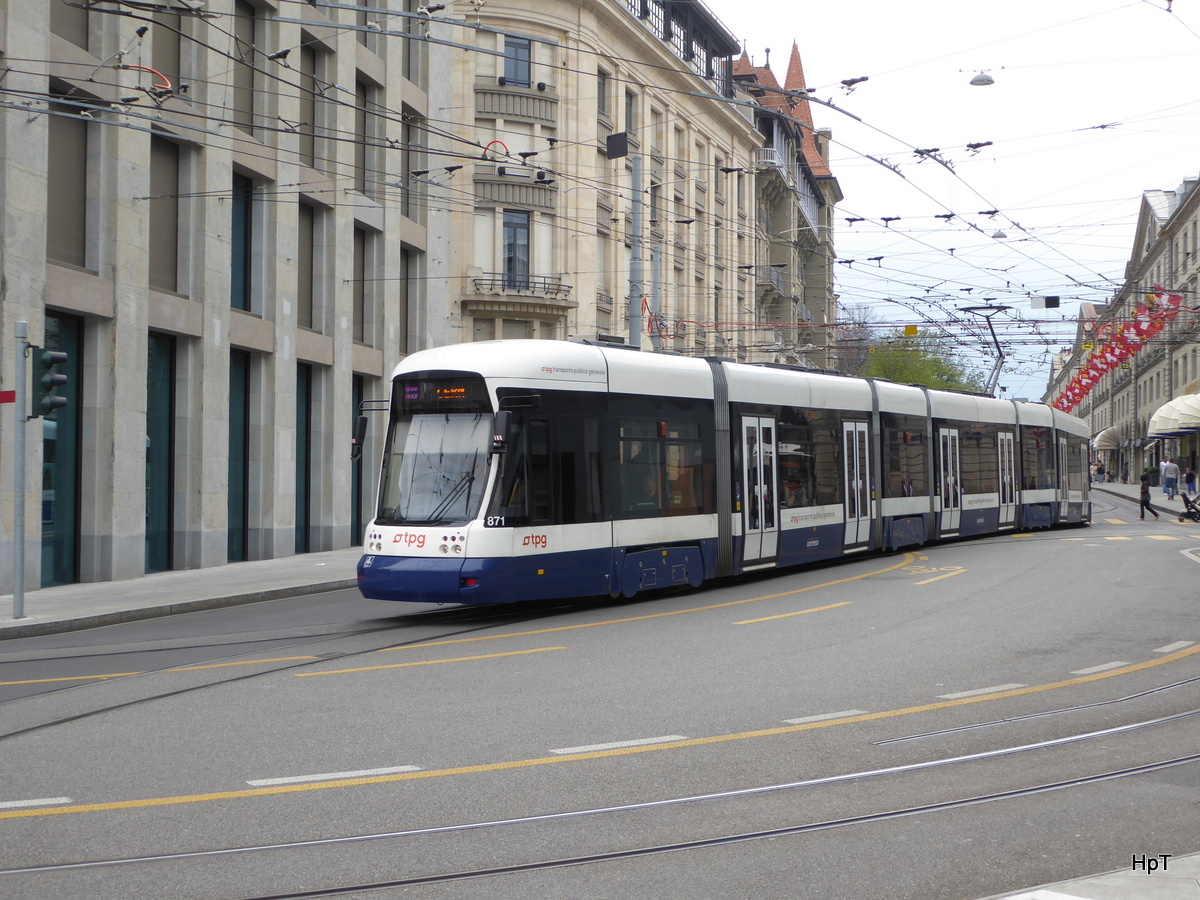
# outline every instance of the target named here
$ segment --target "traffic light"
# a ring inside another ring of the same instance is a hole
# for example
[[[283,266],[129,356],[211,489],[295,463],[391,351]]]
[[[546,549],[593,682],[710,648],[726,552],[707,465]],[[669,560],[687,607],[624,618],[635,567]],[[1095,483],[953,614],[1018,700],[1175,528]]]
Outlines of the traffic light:
[[[56,389],[68,383],[67,375],[53,371],[54,367],[64,363],[68,360],[68,354],[63,351],[50,350],[30,344],[31,355],[34,361],[34,402],[30,418],[37,418],[41,416],[48,416],[67,405],[67,399],[55,393]]]

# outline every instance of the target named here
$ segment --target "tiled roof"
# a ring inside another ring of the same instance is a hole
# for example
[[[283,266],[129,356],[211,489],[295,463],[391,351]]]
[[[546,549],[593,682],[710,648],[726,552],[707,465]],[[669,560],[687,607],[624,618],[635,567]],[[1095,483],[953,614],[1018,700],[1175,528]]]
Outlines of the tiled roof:
[[[813,174],[818,177],[833,177],[827,163],[818,151],[814,133],[813,121],[809,102],[786,96],[785,91],[793,92],[806,90],[805,79],[797,44],[793,42],[785,83],[781,86],[769,65],[755,66],[745,51],[734,63],[732,76],[741,82],[763,107],[794,119],[801,123],[801,151]]]
[[[810,106],[807,100],[796,101],[791,115],[803,123],[802,152],[814,175],[818,177],[833,177],[826,162],[818,151],[814,135],[814,129]],[[805,77],[797,44],[793,42],[784,89],[791,91],[802,91],[806,89]]]

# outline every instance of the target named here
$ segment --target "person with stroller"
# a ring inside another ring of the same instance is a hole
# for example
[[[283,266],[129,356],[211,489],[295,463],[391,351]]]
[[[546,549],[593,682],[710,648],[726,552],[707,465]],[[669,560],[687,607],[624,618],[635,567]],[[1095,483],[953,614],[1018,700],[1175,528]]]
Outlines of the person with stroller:
[[[1140,481],[1139,510],[1139,521],[1144,521],[1147,510],[1154,515],[1155,521],[1160,518],[1159,513],[1152,506],[1150,500],[1150,480],[1148,475],[1143,474]]]

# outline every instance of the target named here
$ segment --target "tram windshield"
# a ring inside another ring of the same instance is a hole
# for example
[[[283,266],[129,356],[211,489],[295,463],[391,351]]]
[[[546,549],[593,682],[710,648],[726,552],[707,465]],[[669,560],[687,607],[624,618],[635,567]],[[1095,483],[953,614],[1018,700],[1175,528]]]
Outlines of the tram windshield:
[[[478,403],[482,385],[464,384],[461,379],[457,382],[397,382],[393,403],[393,417],[387,440],[377,521],[384,524],[443,524],[467,521],[477,517],[484,492],[492,434],[493,414]]]

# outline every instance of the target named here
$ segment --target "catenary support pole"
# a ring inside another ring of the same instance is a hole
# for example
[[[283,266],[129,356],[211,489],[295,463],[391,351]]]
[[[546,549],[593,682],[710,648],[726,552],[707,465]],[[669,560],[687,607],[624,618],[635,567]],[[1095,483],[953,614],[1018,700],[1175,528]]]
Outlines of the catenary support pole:
[[[27,371],[28,323],[19,320],[15,325],[16,352],[15,359],[15,441],[13,465],[14,469],[14,516],[13,545],[14,551],[12,619],[24,619],[24,571],[25,553],[24,549],[26,481],[26,423],[28,418],[26,381]]]
[[[628,311],[628,345],[641,348],[641,308],[643,292],[642,253],[642,159],[640,154],[635,153],[630,155],[632,182]]]

